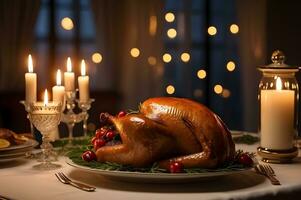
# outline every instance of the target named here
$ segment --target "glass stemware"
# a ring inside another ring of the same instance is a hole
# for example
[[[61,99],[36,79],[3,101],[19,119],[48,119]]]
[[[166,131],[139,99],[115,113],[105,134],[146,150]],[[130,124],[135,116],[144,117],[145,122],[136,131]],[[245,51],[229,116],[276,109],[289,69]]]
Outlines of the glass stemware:
[[[86,102],[82,102],[78,100],[77,100],[79,108],[81,109],[84,116],[83,123],[83,129],[84,137],[88,136],[87,135],[87,121],[89,117],[88,111],[91,107],[92,102],[96,101],[94,100],[96,99],[90,99]]]
[[[61,116],[61,108],[62,106],[60,102],[50,102],[46,105],[42,102],[37,102],[30,104],[30,113],[29,118],[30,120],[33,124],[41,133],[43,137],[42,138],[42,143],[41,147],[43,155],[42,156],[42,163],[38,164],[33,167],[40,170],[48,170],[55,169],[60,167],[60,165],[52,163],[50,157],[52,154],[52,150],[53,148],[50,142],[50,137],[49,137],[51,133],[57,126],[60,122]]]

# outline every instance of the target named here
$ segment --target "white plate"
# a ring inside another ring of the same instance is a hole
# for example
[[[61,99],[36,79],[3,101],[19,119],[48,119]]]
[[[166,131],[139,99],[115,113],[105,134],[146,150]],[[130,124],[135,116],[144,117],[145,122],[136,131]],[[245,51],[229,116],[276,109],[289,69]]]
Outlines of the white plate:
[[[120,171],[116,171],[96,169],[88,167],[75,164],[70,158],[66,158],[66,163],[76,168],[87,172],[91,172],[99,174],[105,177],[110,179],[128,182],[132,182],[155,183],[172,183],[200,181],[224,176],[248,171],[252,168],[248,168],[239,170],[228,171],[216,172],[193,173],[154,173],[138,172]]]
[[[30,139],[29,140],[24,143],[25,144],[15,145],[5,148],[1,148],[0,150],[0,154],[2,155],[5,154],[9,152],[13,152],[22,151],[29,148],[29,149],[38,145],[38,142],[34,140]]]

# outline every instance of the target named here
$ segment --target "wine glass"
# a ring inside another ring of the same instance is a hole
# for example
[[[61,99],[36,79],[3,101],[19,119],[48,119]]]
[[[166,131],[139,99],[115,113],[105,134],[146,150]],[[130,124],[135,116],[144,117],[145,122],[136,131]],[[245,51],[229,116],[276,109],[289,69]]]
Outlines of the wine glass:
[[[34,166],[34,168],[41,170],[48,170],[55,169],[60,167],[60,165],[52,163],[50,157],[53,154],[51,153],[53,148],[50,142],[50,137],[51,131],[53,131],[57,126],[60,122],[61,116],[61,110],[62,106],[60,102],[50,102],[46,104],[43,102],[35,102],[30,104],[30,113],[29,118],[30,120],[33,124],[41,133],[43,137],[42,138],[42,143],[41,147],[42,151],[42,162],[39,164]]]

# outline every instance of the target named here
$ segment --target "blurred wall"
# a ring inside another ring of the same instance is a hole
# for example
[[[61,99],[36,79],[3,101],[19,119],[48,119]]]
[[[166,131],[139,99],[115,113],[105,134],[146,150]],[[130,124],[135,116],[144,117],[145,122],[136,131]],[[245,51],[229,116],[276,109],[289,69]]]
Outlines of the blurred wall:
[[[276,49],[282,50],[286,57],[286,63],[290,65],[294,65],[301,66],[301,54],[300,50],[301,46],[301,24],[300,15],[301,1],[296,0],[280,1],[274,2],[276,1],[269,0],[267,3],[267,57],[266,59],[269,64],[271,62],[270,57],[272,52]],[[298,72],[297,77],[299,84],[300,89],[301,78],[301,74]],[[300,134],[300,107],[299,105],[299,136]]]

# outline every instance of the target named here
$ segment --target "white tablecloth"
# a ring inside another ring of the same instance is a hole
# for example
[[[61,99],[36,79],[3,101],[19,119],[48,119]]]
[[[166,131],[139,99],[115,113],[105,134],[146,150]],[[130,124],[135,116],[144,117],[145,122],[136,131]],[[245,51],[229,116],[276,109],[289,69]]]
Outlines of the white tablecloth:
[[[270,199],[271,197],[279,199],[288,199],[297,195],[301,198],[301,159],[299,156],[293,164],[271,164],[276,172],[277,176],[282,184],[281,186],[274,186],[264,177],[257,174],[253,171],[230,175],[213,180],[194,183],[178,184],[140,184],[111,181],[101,176],[76,169],[66,164],[64,158],[60,158],[59,162],[63,167],[57,170],[43,172],[34,170],[32,167],[37,162],[34,160],[29,160],[25,159],[8,163],[0,163],[0,195],[15,199],[28,199],[32,200],[37,199],[64,199],[68,200],[83,199],[100,199],[105,200],[124,199],[128,200],[133,199],[141,200],[148,199],[154,200],[159,199],[187,200],[194,199],[259,199]],[[66,173],[73,179],[81,181],[97,187],[96,192],[84,192],[69,185],[65,185],[59,182],[53,174],[58,171],[62,171]],[[257,145],[238,145],[235,147],[254,152]]]

